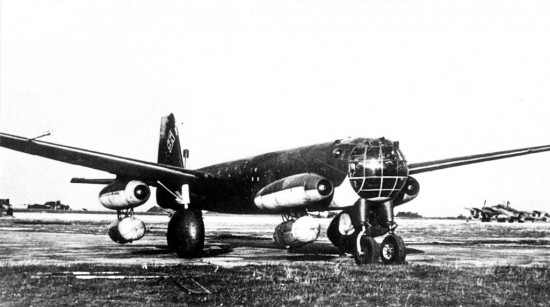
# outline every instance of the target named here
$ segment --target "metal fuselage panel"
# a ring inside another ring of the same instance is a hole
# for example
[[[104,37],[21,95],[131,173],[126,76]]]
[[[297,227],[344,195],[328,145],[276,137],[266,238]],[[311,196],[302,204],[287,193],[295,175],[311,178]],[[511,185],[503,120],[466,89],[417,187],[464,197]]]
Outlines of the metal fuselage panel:
[[[191,191],[192,195],[196,193],[204,197],[200,207],[210,211],[233,213],[261,213],[260,209],[255,206],[254,199],[256,193],[268,184],[283,178],[297,174],[308,173],[315,173],[328,179],[336,186],[340,185],[347,176],[348,163],[344,156],[336,158],[332,154],[336,147],[334,143],[320,144],[264,154],[250,158],[213,165],[197,170],[210,174],[214,177],[207,180],[206,184],[199,184],[196,191]]]
[[[289,176],[306,173],[312,173],[322,176],[331,181],[338,193],[339,187],[349,187],[355,198],[350,198],[344,203],[328,205],[324,208],[315,208],[319,210],[337,209],[353,205],[356,200],[366,195],[371,196],[373,201],[381,201],[395,196],[402,188],[404,180],[394,178],[398,177],[406,178],[408,173],[405,162],[402,156],[390,141],[383,139],[373,139],[359,138],[320,144],[264,154],[249,158],[209,166],[198,170],[210,174],[210,178],[206,178],[202,183],[191,187],[191,203],[198,202],[201,209],[218,212],[247,214],[264,213],[254,204],[254,198],[257,192],[270,183]],[[371,157],[373,150],[381,152],[395,150],[393,160],[389,162],[382,157]],[[381,176],[384,172],[392,176],[391,184]],[[368,169],[365,171],[358,171],[362,168]],[[386,171],[374,169],[378,167]],[[377,189],[381,192],[371,192]],[[371,179],[375,175],[377,179]]]

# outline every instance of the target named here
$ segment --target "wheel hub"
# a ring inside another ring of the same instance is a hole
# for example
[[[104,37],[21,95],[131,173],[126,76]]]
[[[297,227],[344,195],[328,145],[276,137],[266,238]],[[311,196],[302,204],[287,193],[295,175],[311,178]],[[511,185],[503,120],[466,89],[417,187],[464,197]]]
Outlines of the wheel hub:
[[[389,244],[385,244],[382,249],[382,254],[385,259],[389,259],[393,258],[393,257],[395,253],[393,246],[392,246]]]

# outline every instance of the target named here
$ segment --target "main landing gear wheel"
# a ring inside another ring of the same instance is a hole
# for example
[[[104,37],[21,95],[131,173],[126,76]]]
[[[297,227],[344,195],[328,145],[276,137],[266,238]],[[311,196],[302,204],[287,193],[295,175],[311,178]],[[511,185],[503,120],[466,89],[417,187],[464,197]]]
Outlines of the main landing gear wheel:
[[[359,246],[355,240],[353,247],[353,252],[356,264],[359,265],[369,264],[378,262],[379,252],[379,246],[377,242],[371,237],[363,235],[360,239]],[[360,247],[360,251],[357,249]]]
[[[390,234],[383,240],[380,251],[380,255],[381,259],[384,264],[402,264],[405,262],[406,252],[405,245],[403,239],[399,236],[394,234]]]
[[[201,211],[196,211],[188,209],[175,211],[175,213],[168,223],[167,238],[168,246],[176,252],[179,257],[186,258],[191,258],[200,256],[203,250],[205,234],[203,221]]]

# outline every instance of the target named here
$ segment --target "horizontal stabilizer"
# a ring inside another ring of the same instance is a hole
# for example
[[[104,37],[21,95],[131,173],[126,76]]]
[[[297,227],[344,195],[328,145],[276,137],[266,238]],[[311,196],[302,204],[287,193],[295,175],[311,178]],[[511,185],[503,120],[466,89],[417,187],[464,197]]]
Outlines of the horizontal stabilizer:
[[[115,179],[116,178],[108,179],[96,179],[78,178],[72,178],[70,182],[73,183],[93,184],[111,184]]]

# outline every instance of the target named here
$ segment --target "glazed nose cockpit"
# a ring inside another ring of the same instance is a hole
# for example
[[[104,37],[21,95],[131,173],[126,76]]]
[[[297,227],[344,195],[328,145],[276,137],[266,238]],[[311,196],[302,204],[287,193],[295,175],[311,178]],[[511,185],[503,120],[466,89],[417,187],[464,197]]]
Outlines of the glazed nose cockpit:
[[[396,196],[403,187],[406,181],[408,175],[408,171],[405,160],[399,149],[398,144],[382,138],[371,140],[363,145],[359,145],[352,150],[349,160],[349,176],[352,186],[359,196],[370,201],[383,201],[391,199]]]

